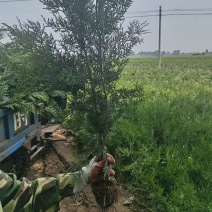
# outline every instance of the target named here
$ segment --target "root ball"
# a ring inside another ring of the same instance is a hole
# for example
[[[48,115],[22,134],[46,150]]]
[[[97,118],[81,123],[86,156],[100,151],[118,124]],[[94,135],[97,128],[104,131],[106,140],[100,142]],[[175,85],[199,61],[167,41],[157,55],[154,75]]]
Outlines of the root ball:
[[[113,178],[111,178],[107,180],[103,180],[103,179],[91,184],[91,189],[95,197],[97,203],[103,208],[107,208],[111,206],[118,201],[118,186],[116,180]]]

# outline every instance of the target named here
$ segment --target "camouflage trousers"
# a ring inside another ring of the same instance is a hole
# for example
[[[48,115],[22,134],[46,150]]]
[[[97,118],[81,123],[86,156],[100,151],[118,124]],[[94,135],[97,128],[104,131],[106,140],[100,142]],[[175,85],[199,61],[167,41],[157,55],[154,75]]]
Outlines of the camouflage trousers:
[[[7,212],[42,212],[46,211],[49,212],[53,212],[58,211],[58,204],[64,197],[73,195],[74,180],[74,176],[70,173],[66,174],[59,174],[55,179],[54,177],[40,178],[34,181],[30,181],[26,178],[22,178],[18,181],[16,175],[12,174],[6,174],[0,170],[0,211]]]

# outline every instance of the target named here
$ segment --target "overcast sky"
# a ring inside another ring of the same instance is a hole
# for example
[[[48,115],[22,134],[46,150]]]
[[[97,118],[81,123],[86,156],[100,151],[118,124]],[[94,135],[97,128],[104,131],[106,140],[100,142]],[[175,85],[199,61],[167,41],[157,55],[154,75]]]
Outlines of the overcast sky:
[[[125,17],[144,15],[148,16],[151,15],[158,15],[159,12],[143,13],[147,11],[158,11],[160,6],[162,6],[163,14],[173,14],[173,11],[167,11],[165,10],[184,9],[192,10],[195,9],[211,9],[211,11],[192,11],[188,12],[180,11],[174,12],[178,14],[185,13],[210,13],[211,15],[171,16],[162,16],[162,50],[171,51],[179,49],[183,52],[201,52],[207,50],[212,51],[212,0],[141,0],[134,0],[134,2]],[[24,21],[27,19],[42,21],[41,14],[48,18],[49,13],[43,9],[43,5],[37,0],[19,2],[21,1],[13,2],[5,2],[6,0],[0,0],[0,23],[12,24],[17,23],[16,18],[17,17]],[[137,19],[142,22],[146,20],[149,24],[148,28],[150,32],[144,36],[144,43],[134,49],[136,52],[141,51],[155,51],[158,47],[158,36],[159,20],[158,16],[152,16],[148,17],[138,17]],[[129,22],[132,18],[127,18],[125,22]]]

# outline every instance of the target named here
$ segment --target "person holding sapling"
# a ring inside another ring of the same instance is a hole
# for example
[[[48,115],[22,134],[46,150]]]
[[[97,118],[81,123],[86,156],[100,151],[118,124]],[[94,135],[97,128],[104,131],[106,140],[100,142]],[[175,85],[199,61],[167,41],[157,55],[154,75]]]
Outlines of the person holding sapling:
[[[56,178],[54,177],[38,178],[34,181],[30,181],[26,178],[22,178],[18,181],[15,174],[7,174],[0,170],[0,211],[7,212],[20,212],[18,211],[31,212],[46,211],[50,212],[59,210],[59,203],[64,197],[71,196],[78,192],[82,191],[82,190],[86,184],[98,182],[100,174],[103,168],[107,165],[108,175],[112,176],[116,175],[114,171],[110,166],[116,162],[113,156],[107,153],[107,157],[99,162],[97,162],[97,157],[94,157],[87,166],[82,168],[80,171],[72,173],[63,174],[59,174]]]

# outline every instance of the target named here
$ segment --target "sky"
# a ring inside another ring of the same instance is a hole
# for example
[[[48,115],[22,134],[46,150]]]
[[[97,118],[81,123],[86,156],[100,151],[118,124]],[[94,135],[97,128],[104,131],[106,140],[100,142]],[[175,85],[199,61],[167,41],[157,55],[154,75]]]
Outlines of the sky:
[[[141,22],[147,21],[149,24],[147,28],[150,33],[143,35],[144,42],[133,49],[136,53],[140,51],[153,51],[158,49],[159,21],[158,13],[160,5],[162,8],[162,15],[175,13],[172,11],[166,11],[171,10],[179,9],[183,10],[206,9],[211,10],[211,11],[203,11],[196,12],[192,11],[188,12],[180,11],[174,12],[178,14],[185,13],[210,13],[211,15],[193,15],[187,16],[183,15],[173,16],[162,16],[162,28],[161,47],[162,51],[166,51],[181,50],[181,52],[202,52],[206,50],[212,51],[212,5],[212,0],[140,0],[134,0],[125,17],[140,16],[147,16],[143,17],[126,18],[125,25],[126,25],[135,18]],[[0,23],[6,23],[10,25],[17,23],[17,17],[22,21],[26,21],[27,19],[35,21],[42,21],[41,14],[45,17],[50,17],[49,12],[43,9],[44,7],[38,0],[10,2],[5,2],[6,0],[0,0]],[[148,11],[156,11],[151,13]],[[154,16],[148,16],[150,15],[156,15]]]

